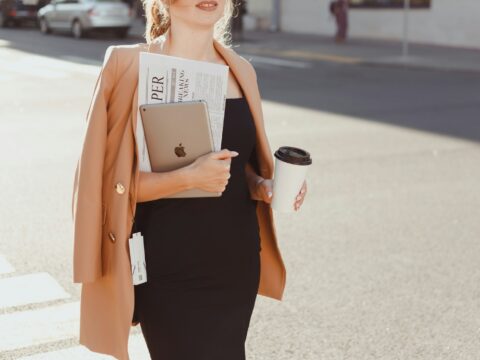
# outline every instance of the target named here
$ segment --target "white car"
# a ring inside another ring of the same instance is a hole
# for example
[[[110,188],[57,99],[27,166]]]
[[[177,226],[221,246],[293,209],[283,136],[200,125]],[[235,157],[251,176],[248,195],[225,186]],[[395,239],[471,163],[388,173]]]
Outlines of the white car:
[[[125,3],[120,0],[52,0],[49,4],[39,9],[37,14],[39,26],[42,33],[47,34],[53,30],[70,31],[76,39],[84,37],[92,30],[113,30],[119,38],[123,38],[127,36],[132,20],[132,10]]]

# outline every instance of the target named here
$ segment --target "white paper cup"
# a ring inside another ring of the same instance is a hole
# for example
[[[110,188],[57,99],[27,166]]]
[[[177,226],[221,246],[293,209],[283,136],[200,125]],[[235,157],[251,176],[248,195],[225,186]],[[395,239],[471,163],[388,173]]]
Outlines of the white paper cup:
[[[307,151],[298,148],[287,146],[281,146],[275,153],[275,169],[273,183],[273,196],[271,206],[275,211],[282,212],[296,212],[294,207],[296,197],[301,189],[309,168],[312,162],[310,155]]]

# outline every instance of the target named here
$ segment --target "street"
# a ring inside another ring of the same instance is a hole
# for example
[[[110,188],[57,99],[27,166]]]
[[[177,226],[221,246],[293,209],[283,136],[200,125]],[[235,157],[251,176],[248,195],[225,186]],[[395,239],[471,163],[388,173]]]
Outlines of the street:
[[[480,263],[480,187],[480,72],[414,68],[359,63],[335,57],[283,57],[259,52],[248,38],[237,51],[252,62],[257,71],[267,132],[273,151],[284,144],[309,150],[314,160],[307,177],[308,195],[298,214],[275,214],[279,244],[287,269],[287,285],[283,302],[258,296],[246,345],[248,360],[422,359],[476,360],[480,351]],[[0,29],[0,146],[2,198],[0,216],[0,359],[107,359],[78,345],[80,285],[72,283],[73,234],[71,208],[73,178],[84,135],[85,119],[105,50],[109,45],[144,42],[134,35],[123,41],[106,36],[78,41],[67,35],[45,36],[33,29]],[[131,328],[131,354],[133,360],[149,358],[139,326]]]

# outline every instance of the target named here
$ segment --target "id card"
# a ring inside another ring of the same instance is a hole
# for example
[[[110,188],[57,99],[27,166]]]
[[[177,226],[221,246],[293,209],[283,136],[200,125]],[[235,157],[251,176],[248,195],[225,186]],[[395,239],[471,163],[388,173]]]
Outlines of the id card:
[[[131,266],[133,285],[136,285],[144,283],[147,281],[146,267],[143,237],[140,232],[135,232],[129,240],[130,257],[131,261]]]

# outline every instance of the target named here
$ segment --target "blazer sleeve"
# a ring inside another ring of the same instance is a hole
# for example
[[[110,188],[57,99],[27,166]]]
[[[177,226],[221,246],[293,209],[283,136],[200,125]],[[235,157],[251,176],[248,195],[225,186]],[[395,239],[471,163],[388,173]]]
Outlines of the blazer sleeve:
[[[72,199],[72,218],[74,226],[73,273],[73,283],[92,282],[102,276],[101,248],[103,228],[103,205],[102,192],[103,170],[107,138],[108,109],[116,75],[117,62],[113,44],[107,48],[102,66],[95,85],[93,94],[86,118],[86,128],[81,152],[75,172]]]
[[[258,83],[258,80],[255,68],[248,60],[241,56],[240,56],[247,64],[254,86],[252,86],[252,92],[253,110],[256,114],[255,114],[259,121],[259,126],[256,130],[257,138],[256,145],[251,160],[254,168],[260,176],[266,179],[273,179],[274,165],[273,157],[265,127],[262,103],[261,95]]]
[[[262,259],[268,266],[264,267],[269,269],[262,272],[259,285],[259,294],[264,295],[280,300],[282,299],[284,289],[286,281],[286,269],[279,249],[278,244],[274,215],[270,204],[263,201],[257,201],[257,210],[256,210],[259,227],[261,253]],[[253,165],[259,175],[266,179],[272,179],[274,174],[274,161],[266,131],[263,113],[262,102],[256,71],[252,64],[245,59],[248,64],[250,75],[250,79],[254,85],[249,89],[252,91],[251,96],[253,106],[252,110],[259,123],[257,127],[257,140]]]

